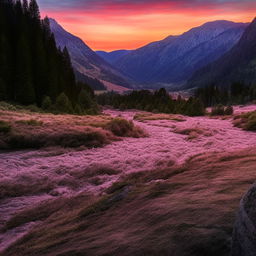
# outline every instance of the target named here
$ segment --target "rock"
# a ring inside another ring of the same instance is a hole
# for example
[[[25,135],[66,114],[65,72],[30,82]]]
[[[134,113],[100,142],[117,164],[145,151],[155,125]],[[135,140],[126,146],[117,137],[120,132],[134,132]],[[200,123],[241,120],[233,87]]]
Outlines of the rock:
[[[247,193],[242,199],[240,203],[240,207],[235,224],[233,233],[232,246],[232,256],[256,256],[256,226],[255,228],[256,222],[256,184],[254,184]]]

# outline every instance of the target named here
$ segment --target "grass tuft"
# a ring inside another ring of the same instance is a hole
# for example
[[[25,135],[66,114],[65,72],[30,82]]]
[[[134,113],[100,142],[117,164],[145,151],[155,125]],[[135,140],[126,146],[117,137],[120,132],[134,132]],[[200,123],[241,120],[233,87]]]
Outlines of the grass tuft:
[[[35,119],[31,119],[27,120],[19,120],[15,122],[18,124],[22,124],[32,126],[42,126],[43,124],[43,122]]]
[[[234,119],[233,123],[235,127],[238,127],[244,129],[242,130],[252,131],[256,131],[256,111],[252,111],[254,112],[249,112],[241,115],[235,116]]]
[[[106,126],[105,128],[113,133],[114,135],[122,137],[136,137],[134,138],[144,137],[146,136],[145,132],[139,127],[135,126],[133,122],[125,119],[119,118],[115,118],[109,122]]]
[[[140,121],[141,122],[155,120],[169,120],[179,122],[183,122],[187,120],[182,116],[180,115],[170,114],[166,114],[148,113],[138,113],[134,116],[134,120]]]

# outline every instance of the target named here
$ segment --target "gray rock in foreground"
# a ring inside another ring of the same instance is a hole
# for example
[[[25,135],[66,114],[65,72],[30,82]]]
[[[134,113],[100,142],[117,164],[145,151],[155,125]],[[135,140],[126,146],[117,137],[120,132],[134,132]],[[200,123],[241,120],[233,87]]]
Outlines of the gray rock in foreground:
[[[256,184],[254,184],[247,193],[242,199],[240,203],[240,207],[235,224],[233,233],[232,252],[232,256],[256,256],[256,226],[255,228],[256,222]]]

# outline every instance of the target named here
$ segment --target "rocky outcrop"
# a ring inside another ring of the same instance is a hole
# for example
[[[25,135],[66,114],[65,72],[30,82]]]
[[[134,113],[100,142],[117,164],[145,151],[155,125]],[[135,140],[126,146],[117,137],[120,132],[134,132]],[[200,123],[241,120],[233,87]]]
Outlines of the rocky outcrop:
[[[233,232],[232,251],[232,256],[256,256],[256,184],[254,184],[243,198],[240,203],[240,208],[237,217]]]

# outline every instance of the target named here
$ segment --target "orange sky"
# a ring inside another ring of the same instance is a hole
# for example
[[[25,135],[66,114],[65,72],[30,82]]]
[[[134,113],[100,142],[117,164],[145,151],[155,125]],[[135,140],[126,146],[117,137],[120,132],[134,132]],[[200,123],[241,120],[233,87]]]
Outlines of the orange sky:
[[[61,1],[39,0],[42,16],[48,15],[48,16],[56,19],[65,29],[81,38],[94,50],[104,50],[108,51],[120,49],[134,49],[153,41],[160,40],[170,35],[175,35],[183,33],[191,28],[202,24],[209,21],[224,19],[240,22],[250,22],[256,14],[256,1],[252,0],[237,1],[235,0],[207,0],[203,1],[197,0],[169,0],[149,1],[143,0],[134,1],[118,0],[63,0]]]

